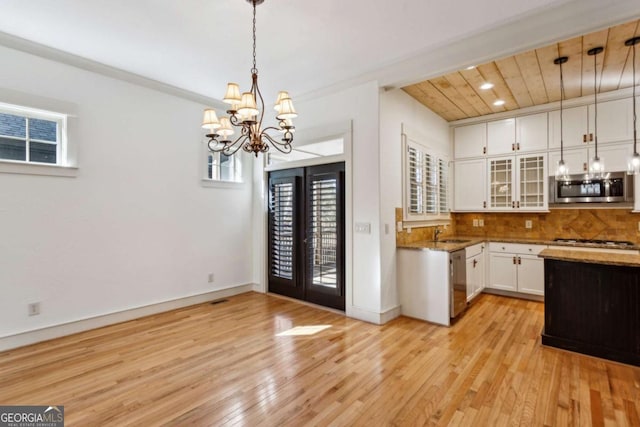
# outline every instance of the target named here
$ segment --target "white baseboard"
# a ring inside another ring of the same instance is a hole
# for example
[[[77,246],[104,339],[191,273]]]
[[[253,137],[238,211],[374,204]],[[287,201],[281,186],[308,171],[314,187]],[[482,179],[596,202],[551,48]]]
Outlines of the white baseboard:
[[[247,284],[187,297],[149,305],[81,320],[21,333],[0,338],[0,351],[3,351],[84,331],[127,321],[146,316],[206,302],[253,291],[255,284]]]
[[[381,313],[371,311],[353,306],[349,306],[351,307],[347,307],[346,313],[348,317],[354,318],[360,320],[370,323],[380,325],[384,324],[397,317],[400,316],[400,306],[396,306]]]

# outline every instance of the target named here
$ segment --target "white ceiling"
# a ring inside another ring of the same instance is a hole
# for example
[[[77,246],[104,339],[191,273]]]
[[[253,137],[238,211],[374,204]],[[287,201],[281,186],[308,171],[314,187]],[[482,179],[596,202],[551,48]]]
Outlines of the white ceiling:
[[[295,98],[370,79],[378,79],[381,85],[406,84],[459,68],[466,62],[479,61],[544,43],[624,20],[640,13],[640,2],[632,0],[267,0],[257,10],[258,62],[260,85],[268,103],[279,89],[288,89]],[[250,84],[251,52],[251,5],[243,0],[0,0],[0,31],[15,36],[209,97],[220,99],[227,81],[237,81],[244,90]],[[573,21],[562,22],[563,17]]]

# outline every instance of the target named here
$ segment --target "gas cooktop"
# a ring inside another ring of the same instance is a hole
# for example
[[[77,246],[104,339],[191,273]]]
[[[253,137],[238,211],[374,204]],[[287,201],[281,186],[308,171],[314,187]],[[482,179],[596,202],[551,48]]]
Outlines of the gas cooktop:
[[[629,241],[604,240],[600,239],[583,239],[561,238],[557,238],[553,241],[563,243],[578,243],[599,245],[616,246],[622,246],[620,247],[629,246],[634,246],[634,243]]]

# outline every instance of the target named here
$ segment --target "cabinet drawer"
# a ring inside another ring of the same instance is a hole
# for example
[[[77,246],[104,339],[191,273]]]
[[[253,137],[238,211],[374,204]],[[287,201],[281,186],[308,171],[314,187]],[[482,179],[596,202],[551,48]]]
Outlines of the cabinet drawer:
[[[466,258],[470,258],[477,255],[481,254],[484,248],[484,243],[481,243],[471,246],[465,248],[465,254]]]
[[[547,246],[543,245],[523,244],[510,243],[490,242],[489,247],[490,252],[503,253],[528,254],[534,255],[538,255]]]

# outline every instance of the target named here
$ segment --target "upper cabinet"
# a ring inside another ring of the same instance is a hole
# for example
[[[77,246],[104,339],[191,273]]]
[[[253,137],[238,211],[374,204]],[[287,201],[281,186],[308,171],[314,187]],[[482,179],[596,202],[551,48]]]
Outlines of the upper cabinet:
[[[633,105],[631,97],[617,100],[602,102],[598,103],[598,116],[597,127],[598,143],[608,143],[625,141],[633,139]],[[593,144],[596,130],[595,113],[595,105],[590,105],[564,109],[562,122],[565,148],[575,147]],[[560,136],[561,132],[560,113],[558,109],[549,113],[549,149],[560,148]]]
[[[487,128],[486,122],[477,124],[462,126],[454,128],[454,157],[457,159],[478,157],[486,154]]]
[[[487,122],[487,155],[495,155],[508,154],[515,151],[515,138],[516,134],[515,127],[515,119],[513,118]]]

